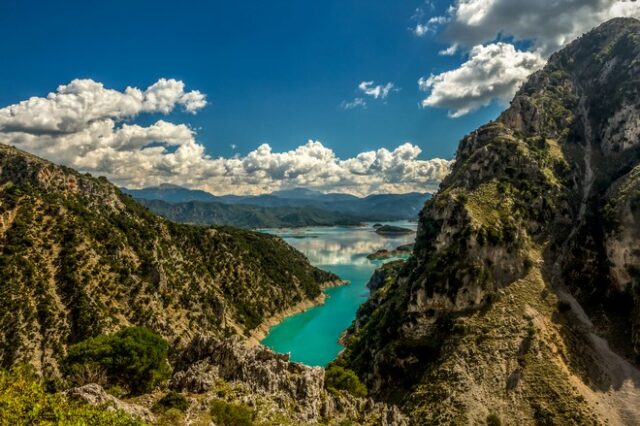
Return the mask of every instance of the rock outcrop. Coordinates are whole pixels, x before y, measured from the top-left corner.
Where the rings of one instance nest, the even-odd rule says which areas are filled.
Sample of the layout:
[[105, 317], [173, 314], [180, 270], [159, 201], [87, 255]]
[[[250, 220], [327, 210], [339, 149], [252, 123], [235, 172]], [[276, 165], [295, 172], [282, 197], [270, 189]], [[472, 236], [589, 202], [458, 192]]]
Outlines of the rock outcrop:
[[155, 416], [145, 407], [135, 404], [128, 403], [120, 400], [109, 394], [98, 384], [88, 384], [83, 386], [67, 390], [63, 393], [68, 399], [82, 402], [90, 405], [103, 407], [107, 410], [119, 410], [148, 422], [152, 423], [156, 421]]
[[355, 424], [396, 425], [406, 425], [407, 421], [397, 407], [374, 401], [368, 398], [357, 398], [345, 392], [330, 392], [324, 388], [324, 369], [319, 367], [310, 367], [290, 361], [288, 355], [276, 354], [264, 346], [248, 347], [238, 338], [222, 339], [198, 336], [188, 345], [176, 361], [176, 371], [169, 385], [173, 389], [181, 392], [218, 394], [214, 391], [223, 383], [234, 383], [245, 388], [239, 399], [249, 407], [267, 407], [298, 424], [316, 424], [321, 423], [338, 424], [342, 421], [351, 421]]
[[349, 346], [341, 358], [362, 378], [377, 398], [400, 403], [416, 424], [483, 424], [490, 420], [516, 424], [636, 424], [640, 418], [640, 374], [632, 364], [638, 360], [640, 313], [640, 253], [637, 247], [640, 225], [640, 21], [617, 18], [586, 34], [555, 55], [523, 85], [508, 109], [497, 119], [462, 139], [451, 173], [421, 213], [414, 254], [395, 280], [373, 293], [344, 339]]

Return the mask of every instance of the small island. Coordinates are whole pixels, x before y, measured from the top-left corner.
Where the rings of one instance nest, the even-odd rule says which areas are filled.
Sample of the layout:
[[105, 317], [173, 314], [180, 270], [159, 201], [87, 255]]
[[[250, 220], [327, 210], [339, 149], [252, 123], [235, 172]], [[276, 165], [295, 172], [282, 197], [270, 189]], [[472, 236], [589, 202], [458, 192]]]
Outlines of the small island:
[[377, 234], [385, 236], [394, 236], [405, 235], [415, 233], [413, 230], [406, 228], [390, 225], [382, 225], [384, 226], [377, 227], [375, 231]]
[[413, 249], [414, 244], [408, 244], [397, 247], [393, 250], [381, 249], [371, 254], [367, 255], [367, 259], [372, 260], [383, 260], [393, 258], [401, 257], [405, 257], [410, 255]]

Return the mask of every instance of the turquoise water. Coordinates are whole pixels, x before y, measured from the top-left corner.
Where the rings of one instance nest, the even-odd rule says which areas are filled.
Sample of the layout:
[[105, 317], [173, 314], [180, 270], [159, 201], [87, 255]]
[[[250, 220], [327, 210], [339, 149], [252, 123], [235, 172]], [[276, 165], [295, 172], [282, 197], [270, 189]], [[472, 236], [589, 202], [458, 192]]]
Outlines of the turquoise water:
[[[305, 254], [314, 265], [322, 269], [336, 273], [341, 279], [351, 282], [347, 285], [325, 290], [327, 297], [325, 304], [288, 318], [272, 328], [262, 343], [279, 353], [290, 353], [292, 360], [313, 366], [324, 366], [334, 359], [343, 348], [338, 341], [341, 334], [354, 320], [357, 309], [368, 296], [366, 285], [374, 270], [384, 262], [370, 261], [365, 256], [379, 249], [394, 249], [398, 246], [413, 242], [415, 234], [390, 238], [379, 236], [370, 225], [360, 227], [305, 228], [292, 230], [263, 230], [282, 237], [290, 244]], [[416, 229], [416, 224], [406, 222], [394, 222], [390, 224]]]

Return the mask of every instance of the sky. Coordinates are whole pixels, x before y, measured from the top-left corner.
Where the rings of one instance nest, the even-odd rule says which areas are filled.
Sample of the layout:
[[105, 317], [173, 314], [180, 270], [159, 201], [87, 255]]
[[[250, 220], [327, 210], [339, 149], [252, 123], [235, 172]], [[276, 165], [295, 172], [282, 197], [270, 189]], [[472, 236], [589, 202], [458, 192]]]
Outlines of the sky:
[[300, 186], [326, 191], [360, 194], [434, 190], [448, 171], [460, 138], [497, 116], [527, 76], [542, 67], [549, 55], [594, 26], [616, 16], [640, 16], [638, 2], [610, 0], [426, 0], [222, 1], [41, 1], [3, 0], [0, 4], [0, 132], [0, 140], [59, 163], [109, 179], [120, 186], [139, 187], [170, 183], [217, 193], [259, 193]]

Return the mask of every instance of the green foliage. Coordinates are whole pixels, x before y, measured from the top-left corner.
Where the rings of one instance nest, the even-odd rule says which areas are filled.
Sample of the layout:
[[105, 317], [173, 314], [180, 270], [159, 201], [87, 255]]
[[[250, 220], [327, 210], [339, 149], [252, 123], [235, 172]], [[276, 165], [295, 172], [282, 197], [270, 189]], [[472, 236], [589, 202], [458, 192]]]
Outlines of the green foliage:
[[171, 391], [162, 398], [157, 402], [156, 407], [157, 409], [162, 410], [176, 409], [183, 412], [187, 410], [189, 406], [189, 402], [183, 395], [175, 391]]
[[221, 400], [212, 400], [210, 407], [210, 414], [215, 422], [217, 424], [221, 426], [251, 426], [254, 424], [253, 419], [254, 415], [251, 409], [244, 405], [231, 403]]
[[76, 372], [91, 366], [104, 369], [108, 377], [110, 383], [122, 385], [128, 388], [135, 393], [142, 393], [150, 391], [168, 379], [170, 374], [170, 368], [167, 361], [168, 345], [166, 341], [148, 329], [140, 327], [133, 327], [124, 329], [112, 335], [103, 335], [89, 339], [69, 347], [68, 355], [64, 362], [67, 373], [72, 375]]
[[13, 426], [28, 425], [32, 426], [47, 425], [117, 426], [144, 426], [144, 422], [121, 411], [109, 411], [101, 407], [95, 407], [67, 400], [62, 394], [52, 394], [46, 393], [42, 384], [32, 370], [26, 367], [21, 367], [8, 372], [0, 369], [0, 426]]
[[487, 426], [502, 426], [502, 422], [500, 418], [495, 414], [491, 414], [487, 416], [487, 418], [486, 423], [487, 421]]
[[365, 397], [367, 394], [366, 386], [362, 383], [354, 371], [331, 363], [325, 370], [325, 386], [330, 392], [344, 391], [348, 392], [357, 397]]

